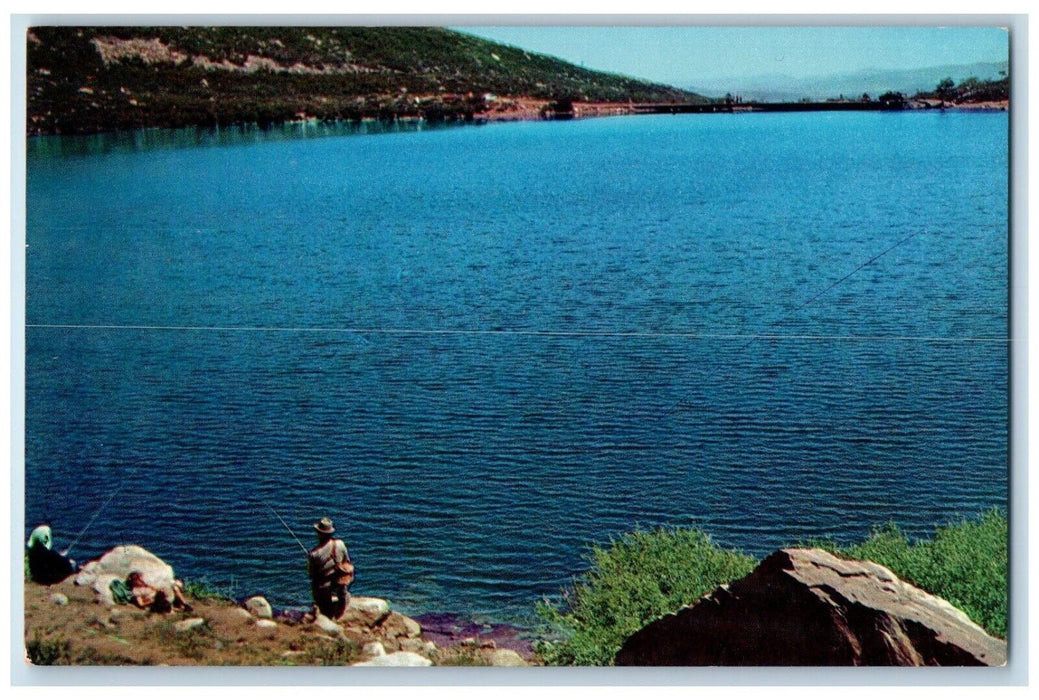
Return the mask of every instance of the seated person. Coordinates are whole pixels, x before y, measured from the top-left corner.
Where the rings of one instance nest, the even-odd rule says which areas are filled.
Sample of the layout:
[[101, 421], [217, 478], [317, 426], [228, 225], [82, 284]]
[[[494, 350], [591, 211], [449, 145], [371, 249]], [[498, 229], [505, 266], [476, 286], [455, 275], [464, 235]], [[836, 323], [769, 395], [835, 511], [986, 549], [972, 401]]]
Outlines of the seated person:
[[52, 543], [52, 532], [50, 526], [46, 524], [42, 524], [33, 530], [27, 543], [27, 555], [30, 578], [35, 582], [47, 585], [58, 583], [76, 572], [77, 568], [74, 561], [51, 549]]
[[170, 612], [174, 607], [188, 613], [194, 609], [186, 600], [183, 593], [183, 584], [178, 580], [174, 580], [171, 585], [165, 588], [157, 588], [146, 583], [141, 573], [136, 571], [130, 573], [126, 580], [126, 585], [130, 592], [131, 602], [141, 609], [146, 609], [152, 612], [161, 613]]

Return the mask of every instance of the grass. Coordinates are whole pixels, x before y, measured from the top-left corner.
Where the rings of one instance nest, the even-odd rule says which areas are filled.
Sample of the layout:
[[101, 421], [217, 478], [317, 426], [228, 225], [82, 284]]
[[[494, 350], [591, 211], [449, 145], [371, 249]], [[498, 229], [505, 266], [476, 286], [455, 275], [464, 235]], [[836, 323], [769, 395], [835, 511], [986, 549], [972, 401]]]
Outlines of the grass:
[[332, 640], [314, 638], [304, 646], [300, 662], [306, 665], [333, 666], [346, 666], [360, 660], [360, 650], [357, 644], [343, 638], [339, 638]]
[[[717, 547], [704, 532], [691, 528], [629, 533], [606, 547], [594, 547], [589, 558], [590, 567], [556, 603], [541, 602], [536, 610], [545, 623], [547, 640], [536, 648], [549, 665], [609, 665], [626, 638], [650, 622], [693, 602], [720, 585], [746, 576], [758, 562], [742, 553]], [[991, 511], [977, 518], [939, 527], [932, 539], [911, 540], [894, 524], [876, 529], [865, 541], [851, 546], [819, 541], [800, 545], [820, 547], [845, 558], [871, 560], [890, 569], [901, 578], [955, 605], [993, 636], [1007, 638], [1007, 610], [1008, 520], [1001, 511]]]
[[205, 658], [208, 652], [216, 647], [219, 641], [213, 631], [208, 622], [185, 631], [176, 630], [174, 621], [168, 620], [157, 626], [154, 633], [170, 657], [180, 657], [198, 662]]
[[31, 664], [39, 666], [66, 665], [70, 663], [70, 642], [62, 638], [48, 639], [37, 634], [26, 643], [26, 653]]
[[1008, 590], [1007, 583], [1008, 561], [1008, 521], [1003, 513], [993, 510], [974, 520], [966, 520], [938, 528], [932, 539], [911, 541], [894, 523], [875, 530], [867, 540], [858, 545], [824, 547], [843, 557], [873, 561], [890, 569], [903, 580], [944, 599], [963, 611], [990, 634], [1005, 639], [1007, 635]]
[[184, 585], [184, 591], [185, 595], [196, 600], [203, 601], [217, 600], [222, 601], [233, 601], [236, 587], [233, 581], [228, 586], [220, 586], [209, 582], [206, 577], [193, 580], [185, 580]]
[[538, 606], [538, 614], [547, 622], [549, 635], [557, 641], [540, 643], [536, 649], [550, 665], [609, 665], [623, 641], [650, 621], [692, 602], [719, 585], [750, 573], [756, 563], [753, 558], [737, 551], [723, 549], [714, 544], [706, 533], [693, 529], [659, 530], [629, 533], [605, 547], [594, 546], [589, 557], [591, 568], [576, 580], [572, 589], [565, 592], [560, 605], [544, 603]]

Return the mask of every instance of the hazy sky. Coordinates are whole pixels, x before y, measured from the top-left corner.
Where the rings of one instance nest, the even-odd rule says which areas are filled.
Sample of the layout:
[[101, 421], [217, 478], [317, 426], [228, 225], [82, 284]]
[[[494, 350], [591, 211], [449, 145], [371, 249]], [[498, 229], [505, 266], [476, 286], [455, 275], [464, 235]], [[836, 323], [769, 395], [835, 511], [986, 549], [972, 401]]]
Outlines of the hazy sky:
[[862, 69], [908, 69], [945, 65], [1008, 60], [1008, 33], [1001, 28], [988, 27], [626, 27], [456, 27], [459, 30], [540, 53], [553, 55], [585, 67], [684, 86], [703, 79], [736, 78], [765, 75], [787, 75], [795, 78], [850, 72]]

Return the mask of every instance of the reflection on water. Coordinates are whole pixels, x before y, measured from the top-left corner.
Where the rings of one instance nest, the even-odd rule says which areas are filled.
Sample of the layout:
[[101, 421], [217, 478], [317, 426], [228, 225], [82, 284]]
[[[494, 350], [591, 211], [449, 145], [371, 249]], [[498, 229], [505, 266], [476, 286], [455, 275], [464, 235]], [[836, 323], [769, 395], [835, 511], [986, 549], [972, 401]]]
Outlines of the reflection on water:
[[27, 138], [27, 152], [30, 157], [37, 158], [94, 155], [118, 152], [141, 152], [159, 149], [173, 149], [195, 147], [225, 147], [277, 141], [356, 135], [372, 135], [422, 132], [467, 126], [459, 123], [433, 123], [420, 119], [400, 119], [393, 121], [366, 119], [359, 121], [344, 121], [328, 122], [309, 120], [265, 127], [254, 125], [241, 125], [222, 127], [196, 127], [180, 129], [144, 129], [136, 131], [67, 136], [35, 136]]

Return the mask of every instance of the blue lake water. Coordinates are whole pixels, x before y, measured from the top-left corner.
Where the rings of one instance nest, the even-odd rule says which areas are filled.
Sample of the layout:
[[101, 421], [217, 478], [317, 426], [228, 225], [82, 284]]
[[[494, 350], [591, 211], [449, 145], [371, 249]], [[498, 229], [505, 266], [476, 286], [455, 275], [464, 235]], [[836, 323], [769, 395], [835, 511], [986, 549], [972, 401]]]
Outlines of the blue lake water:
[[889, 520], [920, 536], [942, 523], [1007, 504], [1008, 123], [1006, 114], [835, 113], [633, 117], [364, 134], [299, 125], [269, 131], [171, 132], [29, 139], [27, 181], [26, 526], [49, 518], [63, 547], [120, 486], [72, 554], [82, 559], [124, 542], [140, 543], [169, 561], [181, 576], [268, 595], [276, 606], [304, 606], [310, 597], [300, 550], [267, 507], [272, 505], [309, 545], [313, 519], [330, 515], [346, 539], [359, 572], [353, 592], [389, 598], [404, 613], [455, 612], [496, 620], [525, 619], [539, 597], [556, 594], [584, 565], [588, 548], [637, 527], [698, 525], [720, 542], [758, 555], [805, 538], [858, 539]]

